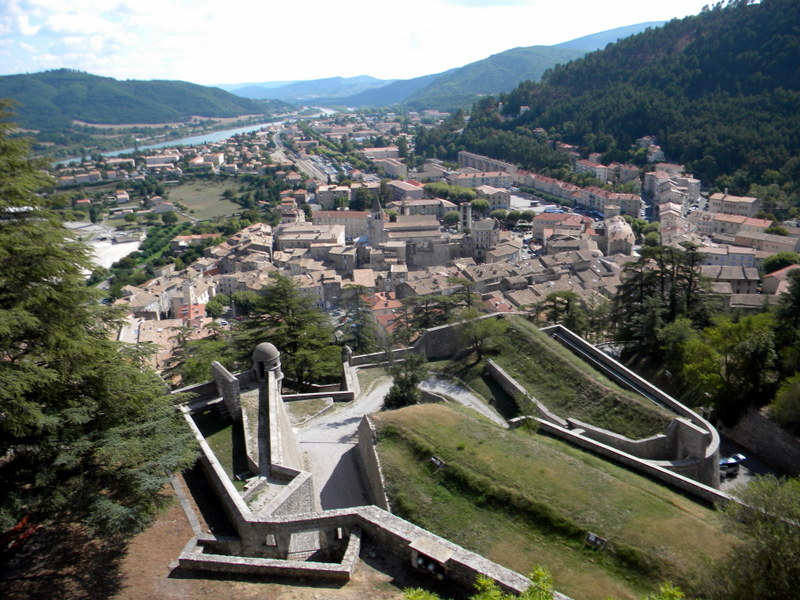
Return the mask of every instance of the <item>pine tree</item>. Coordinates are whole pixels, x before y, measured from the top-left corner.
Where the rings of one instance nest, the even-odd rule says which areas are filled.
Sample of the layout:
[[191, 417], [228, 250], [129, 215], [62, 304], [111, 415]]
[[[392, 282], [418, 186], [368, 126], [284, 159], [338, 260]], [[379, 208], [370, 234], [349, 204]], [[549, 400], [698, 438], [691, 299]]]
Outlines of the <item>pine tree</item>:
[[0, 100], [0, 529], [5, 529], [26, 516], [39, 523], [83, 520], [100, 533], [126, 533], [143, 527], [165, 499], [161, 492], [171, 473], [190, 465], [195, 458], [191, 434], [176, 412], [162, 379], [143, 366], [142, 356], [133, 348], [114, 341], [111, 332], [120, 319], [117, 311], [98, 303], [95, 293], [85, 283], [84, 270], [91, 267], [88, 249], [69, 234], [38, 194], [51, 179], [27, 158], [27, 143], [9, 136], [8, 103]]

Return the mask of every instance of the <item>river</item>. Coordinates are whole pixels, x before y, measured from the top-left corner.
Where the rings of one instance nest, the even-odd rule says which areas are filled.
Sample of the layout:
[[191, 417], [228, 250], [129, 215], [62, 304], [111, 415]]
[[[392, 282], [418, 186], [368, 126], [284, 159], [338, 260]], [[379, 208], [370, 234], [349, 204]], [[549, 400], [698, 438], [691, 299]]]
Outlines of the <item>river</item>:
[[[135, 152], [170, 147], [199, 145], [221, 141], [239, 134], [248, 133], [267, 127], [286, 123], [285, 119], [234, 128], [213, 131], [183, 138], [173, 139], [167, 141], [151, 144], [141, 144], [136, 149], [132, 147], [114, 151], [102, 152], [101, 156], [114, 157]], [[54, 165], [61, 165], [81, 162], [79, 157], [57, 161]], [[319, 107], [315, 107], [322, 115], [327, 116], [336, 112], [332, 110]]]
[[[234, 136], [238, 134], [254, 132], [268, 126], [282, 123], [285, 121], [273, 121], [235, 128], [208, 132], [184, 138], [172, 139], [167, 141], [151, 144], [145, 144], [139, 145], [137, 149], [133, 147], [112, 151], [99, 153], [103, 156], [113, 157], [136, 152], [168, 147], [187, 146], [191, 146], [217, 142]], [[55, 165], [62, 165], [80, 162], [82, 158], [76, 157], [75, 158], [65, 159], [56, 162]]]

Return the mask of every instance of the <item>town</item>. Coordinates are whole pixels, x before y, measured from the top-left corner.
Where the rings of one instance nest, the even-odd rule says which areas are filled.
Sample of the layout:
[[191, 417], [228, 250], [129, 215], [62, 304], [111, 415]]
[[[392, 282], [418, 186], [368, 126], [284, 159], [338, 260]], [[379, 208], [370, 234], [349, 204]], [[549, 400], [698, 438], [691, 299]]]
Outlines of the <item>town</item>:
[[[111, 223], [144, 220], [153, 225], [164, 215], [183, 213], [192, 223], [199, 220], [158, 194], [136, 196], [131, 184], [149, 179], [161, 183], [165, 191], [185, 178], [222, 177], [234, 181], [247, 175], [274, 175], [280, 189], [278, 202], [259, 201], [257, 208], [271, 208], [274, 225], [258, 221], [228, 236], [213, 233], [177, 235], [170, 242], [170, 252], [178, 256], [186, 249], [202, 247], [202, 256], [178, 269], [174, 262], [155, 268], [151, 280], [123, 287], [117, 303], [129, 311], [128, 321], [118, 334], [123, 341], [156, 345], [152, 365], [160, 371], [168, 364], [177, 344], [176, 328], [189, 327], [197, 338], [208, 334], [206, 327], [215, 320], [204, 308], [218, 294], [227, 299], [239, 292], [260, 293], [274, 272], [286, 275], [321, 308], [334, 312], [356, 288], [369, 304], [382, 340], [390, 336], [405, 298], [454, 295], [467, 286], [481, 298], [483, 312], [529, 311], [556, 293], [574, 293], [584, 307], [593, 308], [608, 302], [617, 292], [625, 263], [635, 259], [643, 245], [695, 246], [701, 255], [701, 274], [711, 279], [726, 312], [754, 313], [787, 289], [787, 274], [795, 265], [764, 274], [764, 263], [769, 257], [800, 249], [800, 228], [796, 222], [779, 223], [758, 217], [762, 200], [719, 192], [703, 195], [699, 182], [680, 165], [668, 163], [654, 136], [635, 141], [647, 159], [645, 165], [599, 164], [600, 155], [581, 156], [574, 147], [556, 141], [549, 144], [570, 157], [573, 171], [591, 184], [581, 186], [523, 170], [502, 161], [464, 151], [458, 152], [458, 165], [414, 155], [413, 127], [432, 127], [450, 115], [435, 110], [407, 116], [351, 114], [282, 123], [213, 144], [160, 149], [133, 157], [109, 158], [58, 167], [56, 174], [62, 191], [94, 183], [116, 182], [116, 191], [104, 198], [74, 197], [73, 208], [98, 211]], [[234, 310], [216, 320], [224, 325], [237, 316]]]

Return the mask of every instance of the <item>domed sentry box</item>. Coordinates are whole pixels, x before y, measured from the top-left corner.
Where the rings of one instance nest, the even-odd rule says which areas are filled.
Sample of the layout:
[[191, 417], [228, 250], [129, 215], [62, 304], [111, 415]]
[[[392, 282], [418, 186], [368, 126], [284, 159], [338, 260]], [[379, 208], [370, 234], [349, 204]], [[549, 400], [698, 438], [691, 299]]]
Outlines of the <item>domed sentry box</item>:
[[276, 378], [283, 376], [280, 372], [281, 363], [280, 362], [280, 353], [276, 347], [272, 344], [267, 342], [262, 342], [256, 346], [253, 355], [253, 368], [256, 374], [258, 381], [265, 381], [268, 371], [276, 371]]

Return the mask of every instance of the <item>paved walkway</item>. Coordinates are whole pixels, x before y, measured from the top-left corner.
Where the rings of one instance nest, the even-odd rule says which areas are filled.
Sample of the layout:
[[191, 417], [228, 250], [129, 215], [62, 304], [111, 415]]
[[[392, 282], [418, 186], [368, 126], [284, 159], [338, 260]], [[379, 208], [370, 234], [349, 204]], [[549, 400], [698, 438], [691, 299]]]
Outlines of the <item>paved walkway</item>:
[[320, 508], [324, 510], [364, 505], [369, 504], [360, 479], [357, 465], [356, 450], [356, 435], [358, 426], [363, 416], [380, 410], [385, 396], [391, 386], [391, 380], [387, 378], [377, 380], [366, 394], [348, 404], [338, 405], [331, 411], [307, 422], [298, 432], [301, 448], [306, 454], [314, 479], [314, 486], [319, 498]]
[[[359, 398], [347, 404], [339, 404], [331, 411], [310, 420], [298, 430], [298, 437], [313, 474], [315, 489], [318, 495], [319, 507], [324, 510], [365, 505], [369, 503], [359, 475], [356, 448], [358, 426], [364, 416], [381, 410], [384, 398], [391, 386], [391, 378], [385, 377], [372, 382], [370, 389]], [[421, 384], [421, 388], [447, 397], [475, 410], [501, 426], [507, 427], [506, 421], [492, 408], [465, 387], [449, 379], [438, 377], [430, 377]]]

